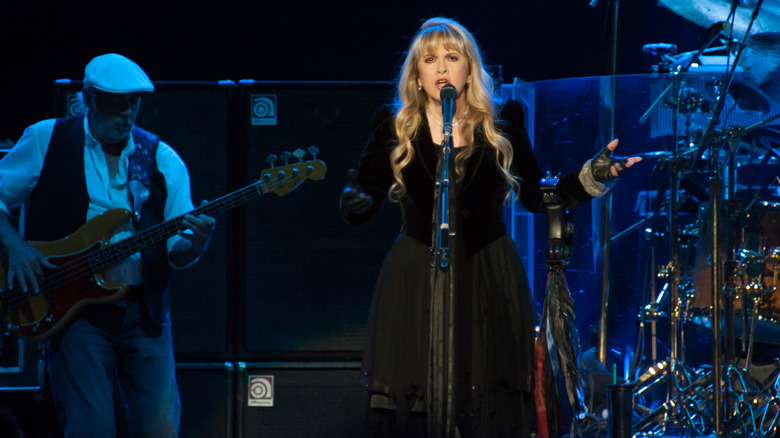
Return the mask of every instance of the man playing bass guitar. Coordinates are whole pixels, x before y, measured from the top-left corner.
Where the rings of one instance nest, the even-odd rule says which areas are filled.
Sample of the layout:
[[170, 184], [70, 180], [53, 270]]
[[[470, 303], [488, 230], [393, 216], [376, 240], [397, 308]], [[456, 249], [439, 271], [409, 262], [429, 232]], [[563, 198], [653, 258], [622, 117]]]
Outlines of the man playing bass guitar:
[[[111, 243], [121, 241], [161, 222], [182, 216], [180, 231], [168, 240], [128, 255], [83, 284], [66, 291], [70, 294], [89, 294], [91, 288], [106, 286], [115, 290], [91, 305], [62, 310], [66, 321], [47, 337], [48, 368], [54, 406], [67, 437], [104, 437], [117, 435], [114, 387], [118, 383], [130, 436], [172, 437], [178, 434], [180, 408], [172, 343], [168, 285], [169, 267], [186, 268], [196, 262], [207, 248], [216, 221], [206, 214], [186, 214], [193, 210], [188, 170], [177, 153], [157, 136], [134, 126], [143, 93], [154, 91], [153, 83], [137, 64], [120, 54], [106, 54], [96, 57], [86, 66], [82, 94], [86, 115], [40, 121], [26, 129], [18, 143], [0, 163], [0, 247], [6, 259], [2, 307], [19, 310], [19, 319], [25, 317], [45, 288], [59, 287], [69, 279], [64, 275], [48, 275], [61, 267], [50, 254], [25, 241], [88, 240], [91, 231], [84, 226], [99, 222], [106, 212], [125, 211], [127, 221], [109, 218]], [[10, 219], [10, 210], [24, 204], [23, 235], [17, 232]], [[50, 318], [30, 323], [31, 335], [38, 335]], [[7, 325], [22, 325], [5, 313]]]

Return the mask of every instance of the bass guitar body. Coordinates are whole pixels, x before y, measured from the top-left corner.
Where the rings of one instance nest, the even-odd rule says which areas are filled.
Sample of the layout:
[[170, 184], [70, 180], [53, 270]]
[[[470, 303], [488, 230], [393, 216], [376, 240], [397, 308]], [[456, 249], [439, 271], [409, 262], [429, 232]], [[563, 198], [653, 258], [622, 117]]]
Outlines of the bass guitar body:
[[16, 283], [12, 289], [7, 288], [7, 260], [4, 255], [0, 264], [0, 303], [6, 325], [17, 333], [20, 338], [28, 340], [41, 341], [51, 336], [60, 329], [85, 305], [111, 302], [123, 297], [128, 287], [123, 283], [106, 283], [100, 272], [93, 269], [94, 263], [89, 256], [99, 249], [108, 245], [108, 239], [121, 224], [131, 219], [131, 212], [121, 209], [113, 209], [93, 218], [69, 236], [56, 241], [42, 242], [29, 242], [30, 245], [45, 255], [52, 264], [57, 265], [56, 269], [47, 270], [39, 281], [39, 293], [21, 291]]

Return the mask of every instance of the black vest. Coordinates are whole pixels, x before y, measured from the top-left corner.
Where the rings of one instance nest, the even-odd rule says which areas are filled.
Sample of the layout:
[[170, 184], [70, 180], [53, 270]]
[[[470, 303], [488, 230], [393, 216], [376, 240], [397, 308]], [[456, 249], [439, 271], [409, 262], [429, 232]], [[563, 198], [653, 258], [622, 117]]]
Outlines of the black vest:
[[[25, 236], [26, 240], [48, 241], [61, 239], [71, 234], [85, 223], [89, 202], [89, 196], [86, 183], [84, 164], [85, 133], [83, 127], [84, 120], [83, 115], [57, 119], [38, 182], [30, 195], [25, 216]], [[158, 328], [169, 308], [169, 273], [166, 242], [142, 250], [144, 292], [150, 328]], [[134, 228], [139, 231], [164, 221], [164, 207], [167, 194], [163, 175], [158, 171], [155, 160], [152, 165], [150, 194], [142, 209], [140, 221], [133, 220]], [[158, 137], [134, 126], [133, 135], [136, 150], [152, 147], [155, 152], [159, 141]]]

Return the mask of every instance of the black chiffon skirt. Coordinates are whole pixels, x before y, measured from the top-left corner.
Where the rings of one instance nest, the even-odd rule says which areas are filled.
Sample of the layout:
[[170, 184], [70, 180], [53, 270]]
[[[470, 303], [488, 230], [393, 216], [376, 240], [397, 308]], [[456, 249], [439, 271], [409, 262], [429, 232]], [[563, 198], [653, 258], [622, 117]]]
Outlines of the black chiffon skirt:
[[[507, 235], [498, 239], [461, 263], [455, 277], [456, 313], [455, 333], [456, 389], [456, 420], [461, 437], [529, 437], [535, 418], [532, 392], [534, 363], [535, 317], [533, 301], [525, 272], [515, 246]], [[372, 303], [363, 362], [364, 382], [370, 394], [371, 424], [366, 435], [411, 437], [425, 434], [424, 426], [419, 427], [426, 410], [430, 325], [431, 272], [429, 246], [402, 234], [391, 248], [381, 268]]]

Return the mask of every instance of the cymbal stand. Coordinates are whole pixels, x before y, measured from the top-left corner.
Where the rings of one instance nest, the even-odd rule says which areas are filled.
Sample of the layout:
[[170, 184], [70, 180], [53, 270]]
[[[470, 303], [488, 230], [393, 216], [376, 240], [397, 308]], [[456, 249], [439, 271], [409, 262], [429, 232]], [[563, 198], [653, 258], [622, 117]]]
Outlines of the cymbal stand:
[[658, 244], [658, 240], [657, 232], [653, 232], [648, 238], [652, 242], [650, 246], [651, 250], [650, 257], [651, 262], [650, 265], [651, 270], [650, 275], [651, 280], [650, 283], [650, 297], [649, 312], [648, 316], [651, 324], [651, 359], [653, 363], [656, 363], [658, 359], [657, 346], [657, 324], [659, 313], [658, 304], [658, 300], [655, 277], [657, 276], [656, 271], [656, 252]]
[[[669, 268], [670, 289], [669, 328], [670, 345], [669, 364], [671, 372], [669, 381], [667, 399], [671, 400], [677, 398], [677, 377], [674, 372], [679, 358], [680, 336], [679, 338], [678, 322], [682, 320], [679, 291], [679, 258], [677, 240], [678, 242], [679, 173], [676, 165], [671, 170], [670, 174], [669, 219], [669, 240], [670, 245]], [[680, 89], [675, 87], [672, 94], [673, 98], [672, 106], [673, 112], [672, 119], [673, 130], [672, 134], [673, 144], [672, 157], [678, 157], [679, 135], [678, 119], [680, 111]], [[675, 404], [668, 412], [667, 425], [676, 426], [679, 412]]]
[[[678, 232], [678, 225], [680, 174], [687, 164], [679, 148], [680, 138], [679, 115], [688, 113], [699, 104], [695, 101], [691, 102], [691, 96], [685, 88], [686, 75], [673, 73], [671, 82], [662, 92], [640, 119], [640, 123], [646, 120], [652, 110], [662, 103], [672, 108], [672, 129], [673, 149], [670, 161], [668, 210], [669, 224], [668, 240], [670, 253], [668, 265], [662, 269], [662, 275], [666, 278], [669, 289], [669, 360], [653, 364], [649, 371], [653, 375], [652, 381], [648, 382], [649, 387], [655, 387], [666, 380], [666, 400], [663, 411], [665, 417], [664, 428], [675, 428], [679, 427], [680, 409], [678, 390], [680, 382], [688, 378], [689, 371], [683, 362], [681, 351], [682, 341], [681, 325], [683, 308], [680, 298], [680, 267], [678, 246], [680, 242]], [[653, 323], [656, 316], [655, 299], [649, 308]], [[685, 146], [690, 145], [690, 129], [686, 129]], [[653, 369], [659, 366], [665, 367], [664, 371]], [[641, 389], [641, 384], [636, 387]]]
[[[725, 245], [728, 257], [724, 260], [723, 295], [725, 302], [725, 317], [726, 340], [725, 363], [730, 364], [735, 362], [736, 352], [734, 338], [734, 301], [736, 297], [736, 282], [737, 264], [735, 257], [739, 243], [735, 236], [738, 229], [737, 223], [740, 210], [739, 202], [736, 198], [736, 177], [737, 173], [736, 154], [739, 144], [739, 139], [732, 136], [725, 142], [728, 146], [728, 163], [726, 167], [727, 172], [726, 191], [727, 224]], [[747, 303], [743, 302], [743, 329], [742, 333], [746, 333], [745, 322], [747, 313]], [[743, 352], [745, 346], [743, 337]], [[718, 157], [713, 157], [716, 161]], [[745, 296], [743, 301], [747, 301]]]
[[[719, 221], [720, 199], [722, 187], [718, 165], [718, 143], [715, 139], [715, 122], [719, 120], [725, 103], [725, 96], [734, 78], [734, 72], [745, 46], [744, 42], [739, 47], [734, 60], [727, 75], [727, 83], [719, 88], [721, 93], [718, 97], [713, 114], [710, 118], [703, 136], [700, 150], [710, 150], [710, 191], [712, 202], [712, 231], [712, 295], [713, 311], [712, 316], [713, 346], [713, 409], [714, 431], [715, 435], [723, 435], [725, 405], [723, 398], [722, 370], [721, 331], [721, 293], [724, 278], [721, 277], [721, 260], [719, 239], [720, 229]], [[727, 295], [726, 330], [727, 336], [733, 336], [733, 306], [733, 302]], [[758, 1], [745, 35], [746, 40], [763, 0]], [[730, 175], [729, 201], [734, 200], [733, 195], [735, 175]], [[730, 170], [735, 173], [734, 153], [730, 153], [729, 161]], [[733, 346], [733, 338], [727, 340], [726, 344], [729, 348]], [[734, 264], [730, 264], [732, 274], [726, 273], [733, 281], [733, 270]], [[729, 17], [734, 16], [735, 2]]]
[[[635, 428], [638, 432], [644, 426], [654, 425], [660, 422], [663, 430], [693, 427], [691, 415], [681, 416], [682, 409], [690, 396], [681, 392], [691, 381], [692, 370], [684, 363], [682, 327], [683, 301], [680, 296], [680, 280], [681, 272], [679, 260], [680, 246], [688, 248], [688, 238], [681, 239], [678, 225], [680, 173], [689, 165], [685, 156], [678, 149], [681, 140], [678, 119], [681, 113], [687, 113], [692, 108], [684, 92], [686, 79], [683, 75], [674, 75], [671, 83], [662, 94], [668, 97], [663, 104], [672, 108], [673, 128], [672, 136], [674, 143], [672, 155], [664, 164], [669, 172], [669, 195], [664, 205], [669, 219], [667, 238], [669, 245], [669, 263], [661, 268], [657, 277], [665, 280], [669, 300], [669, 358], [657, 363], [655, 347], [655, 323], [659, 315], [658, 306], [662, 300], [656, 297], [655, 281], [657, 276], [652, 277], [651, 301], [643, 316], [650, 321], [653, 339], [653, 363], [645, 373], [638, 377], [635, 383], [636, 394], [639, 399], [657, 388], [665, 387], [665, 403], [654, 411], [639, 407], [648, 416], [638, 423]], [[653, 108], [659, 104], [658, 100], [653, 103]], [[654, 251], [652, 262], [655, 267]], [[686, 136], [690, 133], [686, 129]], [[661, 415], [663, 420], [659, 421]]]

